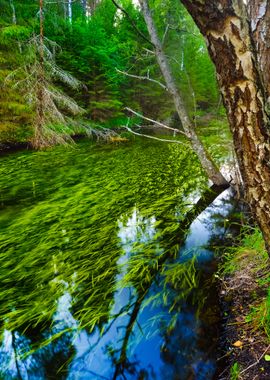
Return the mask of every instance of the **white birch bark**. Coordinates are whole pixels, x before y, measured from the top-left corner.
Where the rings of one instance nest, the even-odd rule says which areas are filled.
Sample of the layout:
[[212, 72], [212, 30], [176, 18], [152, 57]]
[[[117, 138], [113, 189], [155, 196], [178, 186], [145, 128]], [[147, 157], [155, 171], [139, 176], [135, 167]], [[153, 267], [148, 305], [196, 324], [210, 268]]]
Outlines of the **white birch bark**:
[[228, 183], [209, 156], [196, 133], [193, 123], [190, 119], [180, 92], [179, 91], [174, 80], [168, 60], [163, 50], [162, 44], [158, 35], [147, 0], [139, 0], [141, 8], [147, 27], [150, 38], [155, 50], [155, 55], [166, 84], [166, 86], [173, 99], [175, 107], [181, 121], [184, 130], [191, 143], [193, 150], [197, 155], [203, 168], [211, 181], [218, 186], [227, 186]]

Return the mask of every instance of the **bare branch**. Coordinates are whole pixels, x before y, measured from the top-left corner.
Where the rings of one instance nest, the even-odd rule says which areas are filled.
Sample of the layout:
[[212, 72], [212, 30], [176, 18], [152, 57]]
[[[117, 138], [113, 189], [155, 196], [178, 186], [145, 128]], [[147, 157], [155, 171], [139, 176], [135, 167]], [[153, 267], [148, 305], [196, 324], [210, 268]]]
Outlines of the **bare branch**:
[[178, 129], [174, 128], [172, 128], [160, 122], [149, 118], [144, 116], [141, 114], [135, 111], [128, 107], [125, 107], [126, 110], [132, 113], [137, 116], [141, 117], [143, 119], [151, 122], [156, 124], [165, 129], [167, 129], [177, 133], [180, 133], [187, 137], [186, 133]]
[[155, 56], [156, 54], [156, 53], [149, 49], [145, 48], [142, 49], [146, 51], [146, 52], [151, 54]]
[[[178, 140], [173, 140], [160, 138], [153, 136], [139, 133], [134, 131], [126, 125], [125, 128], [130, 132], [135, 135], [142, 137], [144, 137], [152, 139], [159, 141], [171, 143], [175, 143], [180, 144], [186, 146], [190, 146], [186, 143]], [[141, 128], [143, 127], [137, 124], [136, 125], [137, 127]]]
[[164, 45], [165, 40], [169, 29], [170, 27], [169, 23], [168, 25], [167, 23], [166, 28], [163, 35], [161, 42], [162, 45]]
[[268, 351], [270, 348], [270, 344], [263, 353], [257, 360], [257, 361], [252, 364], [240, 372], [240, 375], [244, 373], [251, 368], [257, 365]]
[[79, 107], [77, 103], [71, 98], [65, 94], [55, 88], [45, 88], [44, 91], [50, 96], [53, 101], [55, 101], [60, 105], [71, 112], [74, 115], [82, 114], [85, 111], [80, 107]]
[[67, 84], [70, 88], [75, 89], [82, 87], [82, 83], [73, 76], [67, 72], [63, 70], [58, 66], [56, 65], [54, 61], [50, 61], [46, 62], [46, 64], [47, 68], [51, 71], [51, 75], [56, 78], [60, 80], [63, 83]]
[[140, 76], [132, 74], [127, 73], [129, 72], [122, 71], [118, 69], [116, 69], [116, 71], [124, 75], [141, 80], [146, 80], [157, 84], [167, 91], [168, 91], [167, 87], [162, 83], [156, 80], [149, 77], [149, 73], [148, 71], [147, 76]]

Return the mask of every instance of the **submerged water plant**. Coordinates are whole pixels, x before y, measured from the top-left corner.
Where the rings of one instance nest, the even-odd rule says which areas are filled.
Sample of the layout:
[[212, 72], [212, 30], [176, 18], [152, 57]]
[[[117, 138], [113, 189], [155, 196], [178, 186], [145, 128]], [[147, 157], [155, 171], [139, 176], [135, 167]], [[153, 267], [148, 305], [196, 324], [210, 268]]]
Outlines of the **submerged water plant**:
[[[197, 347], [197, 335], [204, 323], [197, 318], [198, 294], [201, 302], [204, 297], [198, 289], [200, 278], [196, 259], [181, 261], [179, 257], [180, 249], [186, 239], [189, 227], [201, 208], [195, 212], [191, 197], [195, 189], [204, 192], [207, 187], [207, 180], [203, 175], [193, 155], [176, 147], [143, 141], [135, 145], [115, 146], [101, 145], [84, 142], [71, 149], [59, 147], [47, 151], [12, 154], [3, 158], [0, 170], [2, 195], [0, 214], [1, 235], [0, 240], [0, 308], [2, 340], [0, 366], [12, 379], [15, 375], [8, 365], [11, 353], [16, 346], [16, 358], [19, 369], [27, 368], [28, 373], [38, 373], [41, 379], [46, 377], [46, 371], [68, 371], [72, 374], [97, 355], [112, 363], [102, 368], [91, 366], [92, 371], [112, 371], [116, 373], [133, 369], [140, 372], [142, 368], [136, 365], [132, 349], [157, 339], [163, 352], [172, 344], [172, 334], [179, 334], [183, 326], [188, 326], [194, 347]], [[80, 339], [86, 339], [89, 343], [85, 349], [81, 348]], [[186, 352], [181, 361], [189, 360]], [[55, 354], [59, 360], [55, 363]]]

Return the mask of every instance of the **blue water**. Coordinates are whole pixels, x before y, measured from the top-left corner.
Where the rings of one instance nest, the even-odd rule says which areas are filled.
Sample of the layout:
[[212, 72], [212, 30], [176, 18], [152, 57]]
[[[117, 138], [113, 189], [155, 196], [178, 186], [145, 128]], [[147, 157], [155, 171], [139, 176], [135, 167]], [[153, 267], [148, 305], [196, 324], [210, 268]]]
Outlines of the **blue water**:
[[[181, 221], [207, 183], [191, 154], [174, 147], [156, 145], [115, 148], [90, 147], [86, 144], [75, 152], [57, 151], [26, 154], [20, 158], [19, 174], [14, 168], [11, 178], [4, 182], [3, 208], [0, 224], [5, 232], [2, 243], [6, 251], [1, 253], [0, 288], [0, 310], [2, 338], [0, 349], [0, 378], [7, 380], [37, 380], [50, 379], [85, 380], [90, 379], [125, 380], [213, 380], [216, 369], [216, 352], [219, 323], [219, 311], [217, 294], [213, 280], [217, 259], [210, 242], [220, 240], [226, 231], [226, 220], [232, 209], [230, 189], [224, 192], [185, 228], [181, 226]], [[17, 155], [6, 158], [8, 166], [17, 165]]]

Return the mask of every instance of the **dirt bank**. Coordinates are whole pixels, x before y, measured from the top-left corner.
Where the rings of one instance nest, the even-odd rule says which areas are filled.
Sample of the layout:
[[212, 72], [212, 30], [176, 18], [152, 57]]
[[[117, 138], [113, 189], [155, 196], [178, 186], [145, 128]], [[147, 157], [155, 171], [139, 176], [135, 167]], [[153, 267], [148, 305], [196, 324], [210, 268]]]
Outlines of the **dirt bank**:
[[220, 293], [223, 307], [223, 329], [220, 341], [220, 356], [218, 361], [220, 369], [219, 371], [218, 380], [270, 380], [270, 361], [268, 361], [270, 353], [269, 324], [269, 316], [270, 312], [268, 309], [267, 294], [269, 286], [269, 277], [270, 269], [269, 260], [265, 251], [262, 240], [258, 232], [255, 232], [256, 236], [250, 235], [243, 246], [234, 250], [234, 252], [229, 254], [225, 263], [222, 269]]

